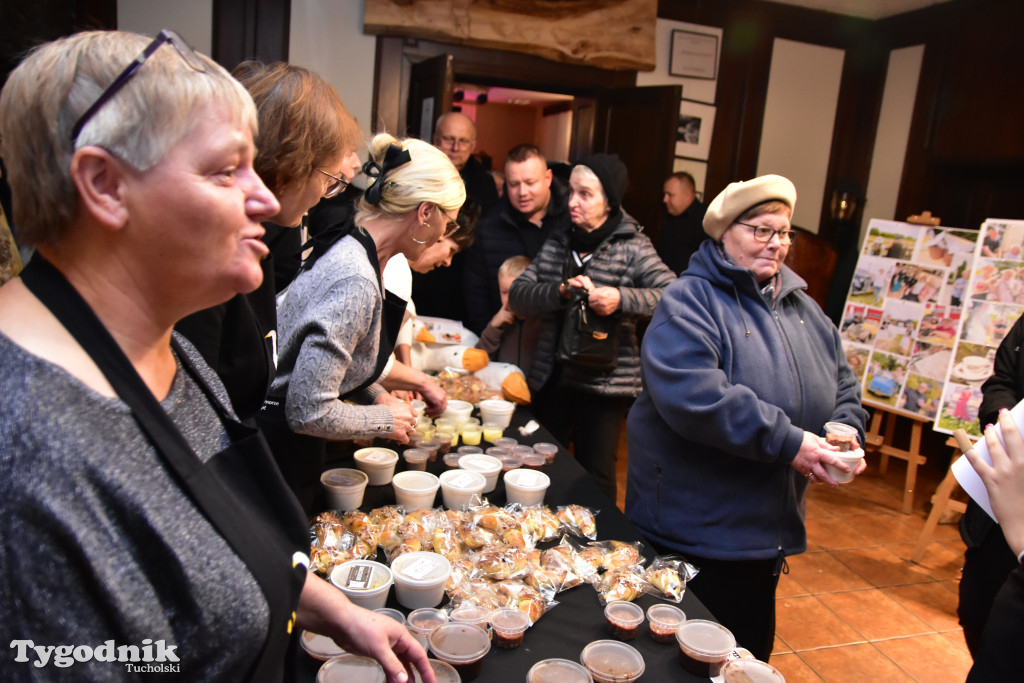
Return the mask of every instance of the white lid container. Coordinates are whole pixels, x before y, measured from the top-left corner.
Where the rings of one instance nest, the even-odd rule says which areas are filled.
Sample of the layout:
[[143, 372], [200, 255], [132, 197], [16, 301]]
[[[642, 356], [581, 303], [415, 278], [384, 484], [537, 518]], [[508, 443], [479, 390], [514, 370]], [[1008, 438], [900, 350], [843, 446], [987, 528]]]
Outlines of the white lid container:
[[392, 482], [398, 507], [403, 508], [408, 511], [432, 508], [440, 483], [438, 477], [430, 472], [413, 470], [398, 473], [393, 476]]
[[466, 455], [459, 459], [459, 467], [463, 469], [473, 471], [482, 474], [486, 480], [486, 484], [483, 492], [488, 493], [492, 491], [496, 488], [499, 475], [502, 469], [502, 462], [497, 458], [483, 454], [471, 454]]
[[448, 400], [446, 409], [441, 417], [452, 420], [457, 428], [462, 425], [471, 415], [474, 407], [473, 404], [466, 401], [456, 400]]
[[395, 558], [391, 565], [391, 569], [394, 579], [397, 599], [400, 604], [409, 609], [437, 606], [443, 600], [445, 584], [451, 572], [451, 563], [444, 556], [431, 552], [420, 551], [405, 553]]
[[504, 475], [507, 503], [519, 503], [525, 506], [539, 505], [543, 503], [546, 492], [550, 485], [550, 477], [546, 474], [537, 470], [520, 468], [508, 471]]
[[494, 422], [506, 428], [510, 425], [511, 419], [515, 409], [515, 404], [509, 401], [497, 399], [487, 399], [480, 402], [480, 411], [483, 422]]
[[335, 468], [324, 471], [320, 478], [321, 484], [325, 491], [331, 509], [338, 510], [344, 512], [357, 509], [362, 503], [368, 480], [367, 474], [357, 469], [347, 468]]
[[369, 485], [374, 486], [385, 485], [391, 482], [395, 467], [399, 457], [396, 451], [380, 447], [369, 447], [354, 451], [354, 457], [357, 468], [366, 473], [369, 479]]
[[385, 564], [363, 559], [358, 559], [343, 563], [335, 567], [330, 576], [331, 582], [343, 592], [354, 603], [367, 609], [373, 610], [384, 607], [393, 581], [392, 571]]
[[451, 469], [442, 473], [439, 478], [444, 506], [449, 509], [456, 510], [465, 510], [473, 501], [475, 496], [478, 500], [486, 485], [486, 479], [483, 474], [469, 470], [459, 469]]

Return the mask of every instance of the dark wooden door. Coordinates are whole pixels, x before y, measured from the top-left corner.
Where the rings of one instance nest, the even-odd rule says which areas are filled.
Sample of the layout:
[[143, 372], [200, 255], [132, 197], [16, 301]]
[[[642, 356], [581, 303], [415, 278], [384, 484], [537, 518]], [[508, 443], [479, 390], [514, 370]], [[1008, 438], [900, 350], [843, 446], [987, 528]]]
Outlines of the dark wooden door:
[[672, 173], [678, 117], [682, 88], [677, 85], [607, 89], [599, 94], [594, 127], [593, 152], [616, 153], [628, 168], [629, 181], [623, 202], [624, 208], [644, 226], [657, 229], [661, 222], [660, 216], [663, 206], [661, 201], [663, 181]]
[[432, 142], [434, 126], [440, 115], [451, 110], [454, 79], [453, 56], [449, 54], [442, 54], [419, 62], [411, 66], [407, 115], [406, 135]]

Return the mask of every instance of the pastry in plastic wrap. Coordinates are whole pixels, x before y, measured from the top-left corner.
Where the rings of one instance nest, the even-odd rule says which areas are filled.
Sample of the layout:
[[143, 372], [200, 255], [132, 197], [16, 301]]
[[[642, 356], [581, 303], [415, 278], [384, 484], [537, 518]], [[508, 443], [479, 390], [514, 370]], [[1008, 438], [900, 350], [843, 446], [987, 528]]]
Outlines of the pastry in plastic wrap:
[[601, 565], [602, 569], [609, 570], [643, 563], [644, 559], [640, 553], [640, 543], [629, 543], [621, 541], [611, 540], [606, 543], [607, 551], [602, 558]]
[[530, 618], [531, 624], [536, 622], [545, 612], [551, 603], [540, 591], [520, 581], [514, 580], [508, 580], [497, 583], [499, 592], [505, 599], [505, 606], [515, 607], [522, 611]]
[[493, 506], [483, 506], [473, 510], [473, 520], [475, 524], [486, 529], [496, 532], [500, 534], [511, 529], [519, 529], [519, 522], [515, 517], [504, 509]]
[[679, 555], [666, 555], [655, 558], [644, 574], [644, 577], [648, 582], [655, 593], [663, 597], [678, 603], [682, 600], [687, 582], [693, 579], [697, 574], [699, 570]]
[[553, 512], [545, 506], [520, 508], [515, 514], [524, 535], [529, 543], [532, 537], [534, 544], [557, 539], [561, 529], [561, 524]]
[[592, 540], [597, 538], [596, 518], [595, 520], [596, 513], [585, 507], [573, 504], [562, 507], [561, 506], [556, 514], [557, 519], [566, 527], [571, 531]]
[[616, 600], [634, 601], [639, 595], [648, 590], [649, 585], [635, 567], [622, 567], [607, 572], [602, 576], [600, 582], [595, 585], [602, 604]]
[[485, 577], [496, 580], [502, 580], [525, 575], [528, 562], [528, 555], [524, 550], [501, 544], [484, 548], [472, 554], [468, 557]]

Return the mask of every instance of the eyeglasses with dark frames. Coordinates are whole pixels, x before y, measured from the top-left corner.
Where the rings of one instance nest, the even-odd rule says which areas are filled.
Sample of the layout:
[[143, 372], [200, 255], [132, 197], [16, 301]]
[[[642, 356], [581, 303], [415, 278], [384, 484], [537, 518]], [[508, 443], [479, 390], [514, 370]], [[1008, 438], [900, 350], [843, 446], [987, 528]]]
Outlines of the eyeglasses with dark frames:
[[316, 170], [332, 179], [331, 183], [324, 192], [322, 197], [328, 199], [336, 196], [350, 185], [350, 181], [343, 176], [340, 177], [318, 168]]
[[794, 231], [789, 229], [785, 230], [778, 230], [765, 226], [759, 226], [736, 221], [737, 224], [747, 227], [752, 229], [754, 238], [758, 241], [764, 243], [769, 243], [775, 235], [778, 235], [780, 244], [784, 246], [791, 244], [794, 240], [796, 235]]
[[144, 49], [113, 81], [101, 94], [97, 99], [78, 119], [72, 128], [71, 137], [72, 146], [74, 146], [82, 129], [101, 107], [116, 95], [126, 84], [143, 64], [165, 43], [170, 43], [190, 67], [197, 71], [205, 73], [207, 68], [188, 44], [175, 31], [168, 29], [163, 29]]
[[449, 237], [459, 230], [460, 225], [454, 220], [451, 217], [440, 205], [436, 205], [441, 212], [448, 220], [442, 239]]

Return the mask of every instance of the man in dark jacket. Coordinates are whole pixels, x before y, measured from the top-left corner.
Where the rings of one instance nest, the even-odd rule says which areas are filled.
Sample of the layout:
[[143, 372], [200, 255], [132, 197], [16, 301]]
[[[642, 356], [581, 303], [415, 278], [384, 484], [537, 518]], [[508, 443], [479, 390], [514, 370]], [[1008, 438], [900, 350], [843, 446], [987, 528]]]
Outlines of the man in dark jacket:
[[[449, 112], [438, 118], [432, 143], [446, 154], [458, 170], [465, 185], [467, 197], [475, 201], [483, 215], [499, 201], [496, 182], [488, 169], [473, 156], [477, 143], [476, 125], [471, 118], [459, 112]], [[466, 262], [465, 251], [454, 255], [450, 267], [437, 269], [427, 273], [414, 273], [412, 295], [419, 314], [465, 321], [466, 311], [462, 297], [457, 294], [462, 286]]]
[[699, 248], [701, 242], [707, 237], [703, 230], [703, 221], [707, 208], [703, 203], [696, 199], [694, 178], [687, 172], [675, 172], [663, 184], [663, 202], [666, 208], [666, 212], [659, 237], [655, 245], [660, 257], [667, 266], [678, 275], [686, 269], [691, 255]]
[[521, 255], [533, 259], [550, 235], [570, 229], [567, 192], [561, 181], [555, 179], [541, 151], [532, 144], [520, 144], [510, 150], [505, 163], [506, 192], [495, 208], [485, 214], [478, 225], [476, 240], [467, 253], [463, 282], [466, 306], [465, 326], [480, 335], [501, 305], [497, 270], [506, 259]]

